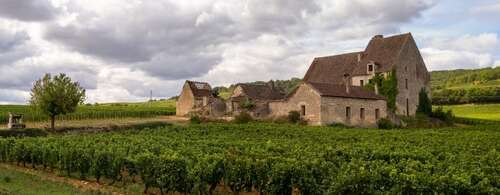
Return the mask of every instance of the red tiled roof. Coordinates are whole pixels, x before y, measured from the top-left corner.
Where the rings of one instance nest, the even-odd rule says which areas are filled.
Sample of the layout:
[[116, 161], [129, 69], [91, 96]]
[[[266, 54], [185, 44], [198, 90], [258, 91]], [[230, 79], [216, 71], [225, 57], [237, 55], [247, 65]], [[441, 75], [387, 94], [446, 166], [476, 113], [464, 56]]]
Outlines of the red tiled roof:
[[343, 83], [343, 75], [346, 73], [350, 73], [356, 66], [358, 62], [358, 55], [362, 54], [362, 52], [355, 52], [353, 53], [348, 53], [339, 55], [315, 58], [303, 79], [303, 80], [307, 82], [322, 83]]
[[318, 92], [321, 96], [334, 97], [342, 97], [351, 98], [368, 99], [381, 100], [385, 100], [386, 98], [362, 87], [356, 86], [350, 86], [349, 93], [347, 93], [346, 88], [346, 86], [342, 84], [320, 83], [315, 83], [307, 82], [310, 86]]

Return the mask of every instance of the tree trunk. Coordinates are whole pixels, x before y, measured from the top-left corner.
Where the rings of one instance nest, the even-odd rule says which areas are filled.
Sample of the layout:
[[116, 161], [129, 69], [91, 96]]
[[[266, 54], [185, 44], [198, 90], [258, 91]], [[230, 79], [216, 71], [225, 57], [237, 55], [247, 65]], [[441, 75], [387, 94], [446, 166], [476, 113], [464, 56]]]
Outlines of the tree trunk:
[[53, 115], [49, 118], [51, 118], [51, 130], [53, 130], [54, 132], [55, 128], [55, 115]]

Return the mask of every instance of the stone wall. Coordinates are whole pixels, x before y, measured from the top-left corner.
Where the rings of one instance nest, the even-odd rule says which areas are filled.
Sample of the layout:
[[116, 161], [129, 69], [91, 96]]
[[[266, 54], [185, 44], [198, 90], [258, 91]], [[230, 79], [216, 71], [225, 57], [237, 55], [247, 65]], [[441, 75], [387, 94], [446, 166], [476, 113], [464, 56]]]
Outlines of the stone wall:
[[[334, 97], [321, 97], [321, 125], [326, 125], [334, 123], [341, 123], [349, 126], [372, 127], [377, 127], [377, 122], [379, 118], [385, 118], [387, 115], [386, 100], [359, 99], [350, 98]], [[350, 110], [350, 116], [347, 118], [346, 111], [347, 106]], [[361, 108], [365, 109], [364, 110], [364, 118], [361, 117]], [[376, 118], [376, 109], [378, 109], [378, 118]]]
[[301, 111], [301, 107], [305, 105], [305, 115], [302, 117], [306, 120], [311, 124], [316, 125], [320, 125], [320, 104], [321, 98], [319, 94], [313, 89], [309, 85], [302, 83], [304, 84], [299, 85], [297, 89], [292, 96], [285, 100], [277, 101], [270, 101], [269, 106], [270, 116], [277, 117], [283, 116], [287, 116], [290, 111]]
[[430, 89], [430, 76], [425, 66], [425, 64], [415, 43], [413, 39], [409, 39], [408, 42], [403, 49], [401, 53], [396, 67], [398, 82], [398, 90], [399, 92], [396, 101], [396, 105], [397, 109], [396, 113], [400, 115], [405, 115], [409, 114], [411, 116], [415, 115], [418, 104], [418, 94], [422, 88], [426, 88], [429, 93]]
[[177, 101], [176, 106], [176, 115], [179, 116], [184, 116], [188, 114], [192, 109], [194, 105], [194, 96], [190, 88], [188, 83], [185, 83], [183, 87], [180, 95]]

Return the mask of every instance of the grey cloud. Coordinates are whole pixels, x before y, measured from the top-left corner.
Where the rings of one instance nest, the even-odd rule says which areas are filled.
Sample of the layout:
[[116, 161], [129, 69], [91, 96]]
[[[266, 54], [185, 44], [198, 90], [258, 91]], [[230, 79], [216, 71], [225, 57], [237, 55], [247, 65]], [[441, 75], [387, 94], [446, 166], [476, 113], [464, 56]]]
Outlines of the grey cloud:
[[24, 21], [44, 21], [53, 19], [56, 15], [58, 11], [56, 10], [48, 0], [2, 0], [0, 3], [0, 16], [2, 17]]
[[60, 73], [65, 73], [69, 76], [74, 80], [80, 82], [83, 88], [89, 89], [93, 89], [97, 88], [97, 71], [91, 69], [84, 66], [73, 66], [38, 64], [39, 65], [31, 64], [16, 64], [14, 65], [4, 66], [0, 66], [0, 86], [5, 89], [17, 89], [28, 90], [31, 88], [34, 81], [40, 78], [46, 73], [50, 73], [54, 75]]

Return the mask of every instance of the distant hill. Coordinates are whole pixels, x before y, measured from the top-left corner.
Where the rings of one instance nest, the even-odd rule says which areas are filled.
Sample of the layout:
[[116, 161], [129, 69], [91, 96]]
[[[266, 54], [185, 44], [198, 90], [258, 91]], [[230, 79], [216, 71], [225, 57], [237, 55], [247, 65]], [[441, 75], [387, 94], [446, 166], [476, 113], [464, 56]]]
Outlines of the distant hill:
[[431, 72], [431, 81], [433, 101], [436, 104], [452, 104], [475, 103], [483, 103], [500, 102], [500, 67], [488, 68], [465, 70], [461, 69], [457, 70], [441, 71], [437, 71]]
[[[464, 69], [440, 71], [435, 71], [431, 72], [431, 80], [432, 96], [434, 104], [453, 104], [476, 103], [496, 103], [500, 102], [500, 67], [488, 68], [464, 70]], [[302, 81], [298, 78], [293, 78], [289, 80], [276, 80], [276, 86], [280, 88], [288, 94]], [[236, 83], [228, 87], [215, 87], [214, 89], [218, 90], [220, 96], [227, 99], [236, 85]], [[250, 82], [253, 83], [264, 83], [264, 81]]]

